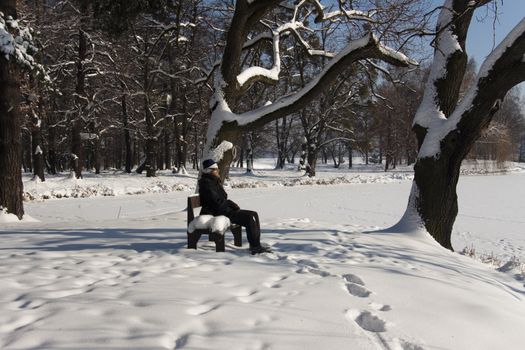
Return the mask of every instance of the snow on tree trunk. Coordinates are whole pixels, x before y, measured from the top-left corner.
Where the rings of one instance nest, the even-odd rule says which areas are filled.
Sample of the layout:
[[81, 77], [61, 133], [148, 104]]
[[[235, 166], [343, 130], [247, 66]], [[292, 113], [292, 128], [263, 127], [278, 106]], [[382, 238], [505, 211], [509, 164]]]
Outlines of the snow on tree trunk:
[[305, 136], [303, 139], [303, 141], [301, 144], [301, 151], [300, 158], [298, 166], [298, 171], [306, 170], [307, 166], [307, 146], [308, 142]]

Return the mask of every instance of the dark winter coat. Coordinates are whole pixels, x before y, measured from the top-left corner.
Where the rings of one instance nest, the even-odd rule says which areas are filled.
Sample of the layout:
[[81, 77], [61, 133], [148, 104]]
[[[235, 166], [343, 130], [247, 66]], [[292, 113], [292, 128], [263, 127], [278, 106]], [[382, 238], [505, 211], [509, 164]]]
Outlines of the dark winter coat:
[[215, 216], [222, 215], [229, 217], [236, 211], [240, 209], [237, 204], [227, 198], [227, 194], [222, 185], [220, 178], [209, 174], [203, 174], [198, 183], [200, 200], [202, 208], [200, 214], [210, 214]]

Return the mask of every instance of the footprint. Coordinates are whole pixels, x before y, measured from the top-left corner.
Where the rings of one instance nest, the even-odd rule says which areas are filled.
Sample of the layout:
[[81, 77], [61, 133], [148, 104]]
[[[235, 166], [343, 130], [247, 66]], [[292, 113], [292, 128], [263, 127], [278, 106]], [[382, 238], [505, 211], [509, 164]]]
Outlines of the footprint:
[[143, 307], [148, 307], [153, 305], [155, 304], [149, 301], [144, 300], [141, 300], [134, 302], [132, 305], [136, 307], [142, 308]]
[[319, 267], [318, 264], [309, 260], [303, 259], [297, 261], [297, 264], [306, 266], [314, 268], [318, 268]]
[[194, 316], [198, 316], [209, 313], [210, 312], [219, 308], [219, 305], [207, 304], [202, 304], [197, 306], [186, 309], [186, 314]]
[[356, 284], [364, 286], [365, 284], [360, 277], [357, 276], [349, 273], [349, 274], [342, 275], [342, 277], [345, 281]]
[[360, 312], [358, 316], [354, 318], [355, 314], [355, 310], [350, 310], [352, 311], [347, 312], [347, 316], [357, 323], [359, 326], [365, 330], [376, 333], [385, 332], [386, 330], [386, 322], [380, 318], [374, 315], [368, 311], [364, 311]]
[[370, 296], [371, 292], [367, 289], [361, 285], [353, 283], [349, 283], [345, 285], [347, 290], [351, 295], [358, 297], [360, 297], [364, 298]]
[[330, 273], [316, 268], [308, 268], [307, 266], [307, 271], [313, 274], [317, 275], [321, 277], [327, 277], [331, 275]]
[[175, 342], [173, 349], [179, 349], [185, 346], [188, 342], [190, 335], [191, 334], [184, 334], [176, 339]]

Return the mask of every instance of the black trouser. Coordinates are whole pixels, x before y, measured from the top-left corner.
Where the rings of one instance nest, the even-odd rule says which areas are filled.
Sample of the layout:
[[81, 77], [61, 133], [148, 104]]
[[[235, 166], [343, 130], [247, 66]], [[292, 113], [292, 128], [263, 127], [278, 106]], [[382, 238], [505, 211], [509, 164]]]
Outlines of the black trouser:
[[250, 247], [256, 247], [260, 246], [260, 227], [259, 218], [257, 212], [248, 210], [238, 210], [229, 216], [231, 222], [235, 224], [240, 225], [246, 228], [248, 241], [249, 241]]

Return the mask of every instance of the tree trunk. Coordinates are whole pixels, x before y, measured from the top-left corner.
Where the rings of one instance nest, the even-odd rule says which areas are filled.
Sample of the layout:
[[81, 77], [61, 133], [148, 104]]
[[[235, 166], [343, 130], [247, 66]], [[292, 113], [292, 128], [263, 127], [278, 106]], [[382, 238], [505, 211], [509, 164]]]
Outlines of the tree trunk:
[[[79, 44], [77, 62], [77, 71], [76, 92], [79, 97], [76, 98], [78, 107], [78, 116], [74, 117], [72, 131], [72, 143], [71, 148], [72, 152], [71, 163], [71, 167], [76, 178], [78, 179], [82, 178], [83, 152], [83, 148], [81, 136], [82, 126], [82, 117], [85, 107], [85, 102], [80, 97], [85, 97], [85, 79], [84, 62], [87, 57], [87, 39], [83, 28], [79, 28], [78, 32], [79, 38]], [[85, 14], [86, 9], [84, 6], [81, 14]]]
[[164, 141], [163, 148], [164, 160], [165, 168], [167, 169], [171, 169], [172, 164], [171, 163], [170, 139], [168, 129], [167, 120], [165, 124], [164, 135]]
[[316, 146], [317, 140], [313, 139], [315, 140], [308, 140], [307, 145], [308, 150], [307, 153], [307, 158], [306, 171], [309, 177], [315, 177], [316, 175], [316, 167], [319, 149]]
[[44, 158], [41, 139], [41, 119], [34, 115], [31, 121], [31, 136], [32, 142], [31, 147], [33, 160], [34, 176], [39, 178], [41, 181], [45, 181], [44, 172]]
[[525, 162], [525, 137], [522, 137], [521, 141], [519, 154], [519, 158], [518, 162]]
[[55, 142], [56, 144], [56, 130], [54, 125], [50, 126], [48, 125], [48, 135], [47, 151], [47, 155], [48, 173], [52, 175], [56, 175], [57, 171], [57, 166], [56, 147]]
[[161, 131], [160, 136], [161, 136], [159, 142], [157, 142], [156, 161], [156, 168], [161, 171], [165, 169], [164, 158], [164, 131]]
[[94, 164], [95, 172], [96, 174], [100, 174], [101, 166], [101, 154], [100, 149], [101, 145], [101, 141], [100, 137], [98, 137], [93, 141], [94, 143]]
[[[0, 170], [0, 208], [6, 209], [8, 213], [14, 214], [21, 220], [24, 214], [23, 201], [23, 187], [21, 175], [21, 131], [19, 105], [20, 97], [20, 90], [18, 82], [20, 72], [13, 59], [7, 60], [4, 55], [0, 55]], [[0, 2], [0, 11], [7, 15], [17, 18], [16, 7], [16, 0], [5, 0]]]
[[186, 96], [183, 96], [182, 115], [180, 134], [179, 139], [180, 137], [179, 152], [179, 172], [183, 174], [187, 174], [186, 168], [188, 147], [187, 138], [188, 133], [189, 129], [188, 124], [188, 119], [189, 115], [187, 109], [187, 101]]
[[[146, 138], [145, 147], [146, 157], [145, 161], [146, 177], [156, 177], [156, 146], [157, 142], [156, 131], [154, 126], [155, 118], [150, 108], [149, 93], [149, 57], [145, 57], [144, 60], [143, 74], [144, 94], [144, 108], [146, 127]], [[144, 52], [148, 52], [148, 37], [146, 36]]]
[[72, 132], [72, 144], [71, 167], [74, 173], [74, 176], [78, 179], [82, 178], [82, 161], [83, 157], [82, 142], [80, 134], [82, 129], [80, 120], [76, 119], [73, 123]]
[[308, 142], [306, 137], [303, 138], [303, 142], [301, 145], [301, 153], [298, 168], [299, 172], [300, 170], [304, 170], [306, 169], [307, 161], [307, 144]]
[[246, 145], [247, 143], [246, 168], [246, 173], [251, 174], [253, 171], [253, 148], [252, 144], [253, 138], [251, 132], [248, 135]]
[[121, 100], [122, 114], [124, 130], [123, 131], [124, 135], [125, 147], [125, 169], [126, 173], [131, 173], [133, 162], [133, 155], [132, 150], [131, 137], [129, 127], [129, 119], [127, 109], [126, 95], [123, 93]]
[[149, 103], [145, 101], [146, 113], [146, 117], [147, 133], [145, 145], [145, 161], [146, 177], [156, 177], [156, 144], [157, 146], [156, 138], [154, 134], [153, 117], [149, 111]]
[[21, 135], [22, 139], [22, 165], [25, 173], [31, 173], [33, 172], [32, 155], [31, 139], [31, 135], [27, 130], [23, 130]]
[[351, 169], [353, 165], [353, 151], [352, 146], [349, 145], [348, 147], [349, 161], [349, 169]]

